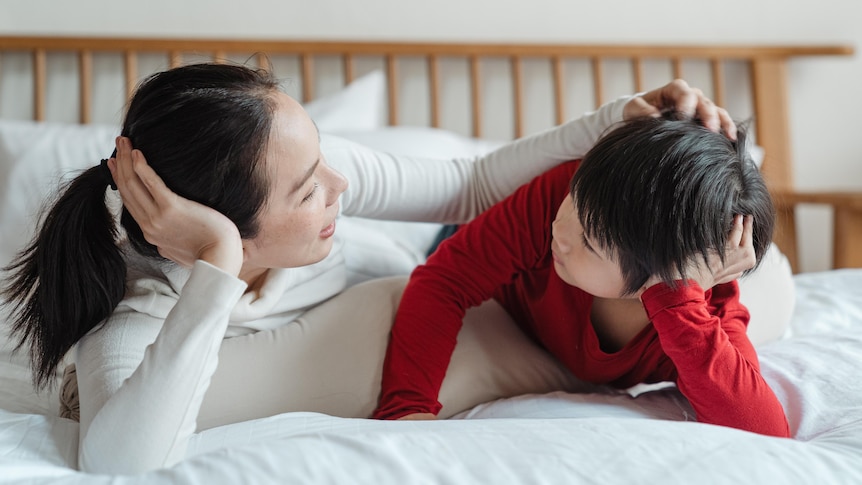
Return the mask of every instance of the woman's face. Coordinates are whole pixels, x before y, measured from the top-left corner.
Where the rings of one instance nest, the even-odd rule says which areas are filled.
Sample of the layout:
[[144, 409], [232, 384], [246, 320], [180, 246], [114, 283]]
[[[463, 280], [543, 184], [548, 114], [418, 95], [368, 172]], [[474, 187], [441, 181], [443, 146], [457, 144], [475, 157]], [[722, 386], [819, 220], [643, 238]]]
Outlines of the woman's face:
[[347, 187], [347, 180], [339, 173], [328, 166], [321, 152], [317, 128], [301, 106], [286, 94], [279, 92], [276, 96], [276, 110], [264, 161], [264, 167], [271, 185], [268, 198], [259, 217], [260, 229], [256, 237], [244, 241], [245, 259], [241, 276], [248, 282], [268, 268], [298, 267], [318, 262], [328, 255], [332, 247], [336, 216], [339, 210], [338, 197]]
[[562, 280], [595, 296], [605, 298], [619, 298], [623, 296], [625, 286], [620, 267], [601, 246], [588, 238], [585, 234], [572, 196], [567, 196], [561, 204], [552, 226], [552, 241], [551, 246], [554, 262], [554, 269]]

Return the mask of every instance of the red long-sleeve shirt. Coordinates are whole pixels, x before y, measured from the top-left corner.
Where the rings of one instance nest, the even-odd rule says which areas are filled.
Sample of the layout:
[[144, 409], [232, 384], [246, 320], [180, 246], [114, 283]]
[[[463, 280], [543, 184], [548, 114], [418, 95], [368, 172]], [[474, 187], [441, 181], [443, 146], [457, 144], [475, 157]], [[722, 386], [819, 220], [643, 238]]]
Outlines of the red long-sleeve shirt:
[[789, 436], [789, 429], [781, 404], [761, 376], [755, 351], [746, 334], [749, 314], [740, 301], [736, 281], [704, 291], [694, 282], [675, 288], [661, 283], [646, 290], [641, 299], [651, 323], [619, 350], [609, 354], [600, 349], [599, 340], [589, 319], [593, 296], [562, 281], [554, 270], [550, 247], [552, 223], [560, 202], [568, 195], [568, 183], [579, 163], [570, 161], [538, 177], [464, 227], [442, 244], [426, 263], [415, 270], [401, 300], [385, 361], [380, 402], [374, 418], [392, 419], [413, 413], [437, 413], [442, 408], [437, 398], [466, 310], [492, 297], [502, 304], [520, 326], [566, 365], [581, 380], [625, 388], [641, 382], [675, 381], [695, 410], [698, 420], [775, 436]]

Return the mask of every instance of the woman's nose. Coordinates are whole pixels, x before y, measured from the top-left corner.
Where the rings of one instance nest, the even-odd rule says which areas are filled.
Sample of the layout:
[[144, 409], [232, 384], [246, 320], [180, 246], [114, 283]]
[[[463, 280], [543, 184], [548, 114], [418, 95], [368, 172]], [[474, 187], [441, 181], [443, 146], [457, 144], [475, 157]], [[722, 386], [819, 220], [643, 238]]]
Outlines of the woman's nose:
[[329, 187], [327, 205], [330, 205], [335, 203], [340, 195], [348, 188], [348, 180], [339, 172], [331, 168], [331, 180], [328, 185]]

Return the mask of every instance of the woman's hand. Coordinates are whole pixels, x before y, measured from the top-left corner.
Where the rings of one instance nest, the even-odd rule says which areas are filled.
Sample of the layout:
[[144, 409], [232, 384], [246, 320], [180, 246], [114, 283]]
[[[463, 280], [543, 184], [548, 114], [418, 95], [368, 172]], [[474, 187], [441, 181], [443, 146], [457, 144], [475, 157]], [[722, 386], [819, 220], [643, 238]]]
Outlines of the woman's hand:
[[[753, 268], [756, 264], [756, 255], [753, 245], [753, 216], [736, 215], [725, 248], [725, 259], [722, 263], [720, 256], [712, 251], [706, 261], [699, 257], [694, 258], [686, 269], [686, 277], [698, 283], [702, 289], [706, 290], [716, 285], [726, 283], [737, 279], [747, 270]], [[653, 275], [642, 288], [641, 293], [651, 286], [661, 282], [660, 277]]]
[[128, 137], [117, 137], [117, 157], [109, 160], [108, 166], [122, 198], [123, 204], [141, 228], [146, 241], [157, 247], [159, 254], [183, 266], [189, 267], [198, 259], [205, 261], [233, 275], [238, 275], [243, 263], [243, 249], [241, 237], [234, 223], [214, 209], [181, 197], [169, 189], [149, 165], [140, 150], [134, 150]]
[[677, 79], [660, 88], [648, 92], [634, 98], [625, 105], [623, 115], [625, 120], [645, 116], [659, 117], [663, 111], [674, 110], [682, 113], [689, 117], [696, 117], [709, 129], [716, 132], [723, 131], [728, 138], [736, 141], [737, 133], [736, 126], [726, 110], [717, 106], [698, 89], [690, 87], [683, 79]]

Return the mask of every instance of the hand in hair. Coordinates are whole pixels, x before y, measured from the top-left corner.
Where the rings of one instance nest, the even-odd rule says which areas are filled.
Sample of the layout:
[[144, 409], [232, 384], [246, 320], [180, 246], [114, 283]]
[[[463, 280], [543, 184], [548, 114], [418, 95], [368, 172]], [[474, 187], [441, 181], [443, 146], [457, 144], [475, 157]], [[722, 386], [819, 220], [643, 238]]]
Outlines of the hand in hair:
[[[696, 282], [704, 291], [716, 285], [730, 282], [740, 277], [745, 271], [755, 267], [757, 262], [753, 242], [753, 219], [751, 215], [744, 216], [736, 215], [725, 249], [724, 262], [717, 252], [711, 252], [707, 261], [697, 258], [690, 262], [686, 270], [687, 278]], [[652, 276], [642, 288], [641, 293], [650, 287], [663, 281], [657, 276]]]
[[736, 140], [737, 129], [735, 124], [726, 110], [717, 106], [699, 89], [690, 87], [683, 79], [677, 79], [660, 88], [648, 92], [634, 98], [625, 105], [623, 115], [625, 120], [648, 116], [659, 117], [663, 112], [673, 110], [681, 113], [688, 117], [699, 119], [702, 124], [712, 131], [723, 132], [732, 140]]
[[149, 165], [140, 150], [133, 150], [130, 139], [123, 137], [117, 137], [117, 158], [109, 160], [108, 165], [122, 198], [123, 204], [141, 228], [147, 241], [157, 247], [160, 255], [186, 267], [192, 266], [197, 259], [203, 260], [233, 275], [238, 275], [243, 262], [243, 247], [238, 229], [232, 221], [214, 209], [181, 197], [169, 189]]

